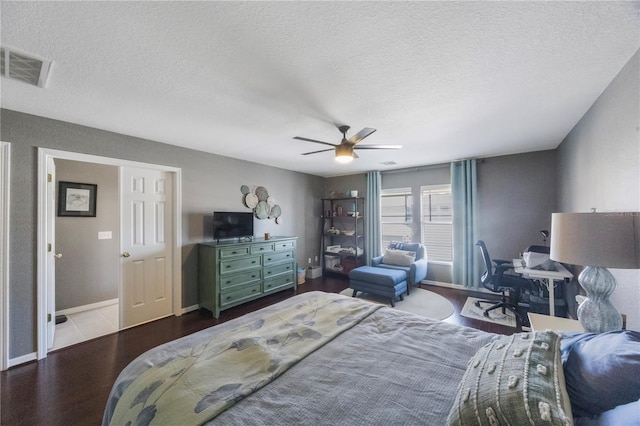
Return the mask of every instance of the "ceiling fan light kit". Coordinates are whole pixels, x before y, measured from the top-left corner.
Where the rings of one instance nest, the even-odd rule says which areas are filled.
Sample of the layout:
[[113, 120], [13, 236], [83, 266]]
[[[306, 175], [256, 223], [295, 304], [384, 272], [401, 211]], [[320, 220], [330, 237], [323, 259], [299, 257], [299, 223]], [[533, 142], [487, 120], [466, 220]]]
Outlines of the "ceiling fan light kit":
[[[376, 129], [370, 128], [364, 128], [355, 135], [348, 139], [346, 137], [346, 132], [351, 128], [348, 126], [342, 125], [337, 128], [344, 135], [340, 144], [335, 144], [297, 136], [293, 138], [300, 140], [332, 146], [335, 153], [335, 161], [342, 164], [347, 164], [353, 161], [354, 158], [358, 158], [358, 155], [354, 151], [354, 149], [392, 149], [396, 150], [402, 147], [399, 145], [367, 145], [355, 146], [362, 140], [376, 131]], [[333, 150], [331, 148], [322, 150], [304, 153], [301, 155], [309, 155]]]
[[335, 161], [342, 164], [347, 164], [353, 161], [354, 156], [353, 155], [353, 147], [345, 145], [340, 145], [335, 147]]

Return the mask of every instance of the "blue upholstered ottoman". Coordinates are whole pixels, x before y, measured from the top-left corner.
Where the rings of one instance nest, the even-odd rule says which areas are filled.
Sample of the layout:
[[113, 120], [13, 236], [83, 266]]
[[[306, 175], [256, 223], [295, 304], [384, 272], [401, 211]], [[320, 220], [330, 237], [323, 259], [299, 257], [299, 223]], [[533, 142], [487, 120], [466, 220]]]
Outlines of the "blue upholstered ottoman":
[[391, 306], [395, 306], [395, 298], [398, 297], [403, 301], [403, 295], [407, 290], [406, 272], [402, 270], [391, 269], [366, 266], [361, 266], [350, 271], [349, 274], [350, 283], [349, 287], [354, 290], [353, 297], [355, 297], [358, 291], [391, 298]]

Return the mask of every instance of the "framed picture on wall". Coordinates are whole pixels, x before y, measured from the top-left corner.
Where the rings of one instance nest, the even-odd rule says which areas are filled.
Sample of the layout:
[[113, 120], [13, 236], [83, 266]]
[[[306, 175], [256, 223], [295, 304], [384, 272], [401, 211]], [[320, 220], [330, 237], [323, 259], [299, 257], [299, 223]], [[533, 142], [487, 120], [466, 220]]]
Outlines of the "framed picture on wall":
[[96, 217], [97, 188], [97, 184], [90, 184], [70, 182], [60, 181], [58, 187], [58, 216], [81, 217]]

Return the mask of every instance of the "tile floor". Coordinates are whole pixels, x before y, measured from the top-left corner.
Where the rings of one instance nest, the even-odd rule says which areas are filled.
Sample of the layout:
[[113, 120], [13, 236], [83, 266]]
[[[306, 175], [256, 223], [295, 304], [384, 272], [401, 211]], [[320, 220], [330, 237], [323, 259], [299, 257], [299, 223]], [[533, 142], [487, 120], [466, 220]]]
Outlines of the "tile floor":
[[119, 304], [114, 304], [109, 306], [97, 309], [85, 311], [67, 315], [67, 321], [56, 325], [56, 329], [54, 339], [54, 344], [50, 350], [58, 349], [118, 331], [118, 326]]

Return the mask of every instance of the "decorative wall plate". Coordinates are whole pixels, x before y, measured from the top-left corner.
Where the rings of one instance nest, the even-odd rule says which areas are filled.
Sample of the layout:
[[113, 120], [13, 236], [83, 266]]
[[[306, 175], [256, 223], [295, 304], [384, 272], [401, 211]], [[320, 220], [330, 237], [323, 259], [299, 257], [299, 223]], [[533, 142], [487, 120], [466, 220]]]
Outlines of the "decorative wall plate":
[[240, 191], [241, 189], [241, 193], [245, 195], [249, 193], [250, 191], [249, 187], [246, 185], [242, 185]]
[[270, 208], [276, 205], [276, 201], [274, 197], [270, 196], [269, 196], [266, 201]]
[[256, 188], [255, 193], [257, 196], [259, 201], [267, 201], [268, 197], [268, 192], [266, 188], [262, 186], [260, 186]]
[[247, 207], [254, 209], [258, 204], [258, 197], [253, 193], [247, 193], [244, 200]]
[[271, 215], [275, 217], [276, 219], [280, 217], [282, 212], [281, 211], [281, 207], [278, 205], [274, 205], [271, 209]]
[[254, 210], [255, 214], [258, 219], [266, 219], [268, 218], [270, 209], [266, 202], [267, 201], [259, 201], [257, 205]]

